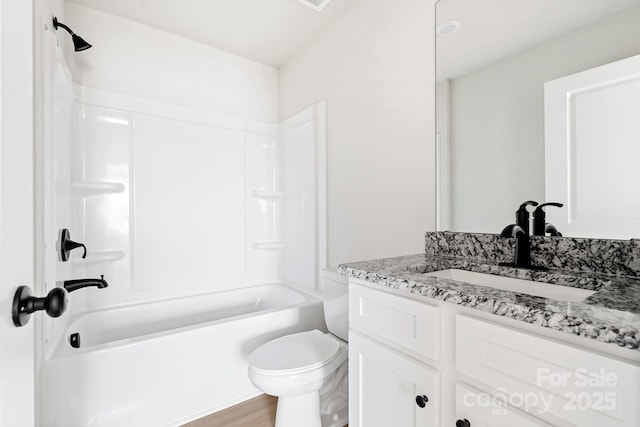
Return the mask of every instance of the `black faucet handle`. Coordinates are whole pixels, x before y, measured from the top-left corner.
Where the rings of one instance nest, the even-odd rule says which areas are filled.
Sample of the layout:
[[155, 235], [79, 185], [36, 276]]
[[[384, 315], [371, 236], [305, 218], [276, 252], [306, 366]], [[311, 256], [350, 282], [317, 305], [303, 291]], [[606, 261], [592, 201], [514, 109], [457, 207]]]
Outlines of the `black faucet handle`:
[[534, 211], [534, 214], [539, 211], [544, 212], [542, 209], [544, 207], [548, 206], [552, 206], [556, 207], [561, 208], [565, 205], [564, 204], [557, 202], [549, 202], [545, 203], [538, 205]]
[[552, 224], [550, 223], [546, 223], [544, 231], [545, 231], [545, 235], [547, 233], [549, 233], [550, 236], [557, 237], [562, 237], [562, 233]]
[[564, 206], [562, 203], [554, 202], [550, 202], [541, 204], [534, 210], [533, 215], [533, 230], [532, 234], [538, 236], [544, 236], [546, 232], [546, 212], [542, 209], [547, 206], [552, 206], [560, 208]]
[[516, 224], [510, 224], [503, 229], [500, 234], [502, 238], [508, 238], [513, 237], [513, 230], [516, 226]]
[[501, 233], [501, 237], [504, 238], [513, 238], [518, 236], [518, 234], [523, 235], [528, 235], [526, 231], [521, 227], [515, 224], [510, 224], [503, 229]]
[[73, 241], [70, 237], [70, 233], [68, 229], [62, 229], [60, 234], [59, 247], [60, 261], [64, 262], [68, 261], [70, 252], [75, 249], [80, 247], [83, 248], [83, 252], [82, 259], [86, 258], [87, 253], [87, 249], [85, 245], [81, 243]]
[[531, 201], [526, 201], [522, 203], [521, 204], [519, 208], [520, 209], [526, 209], [527, 206], [534, 206], [534, 207], [539, 205], [538, 202], [530, 200]]

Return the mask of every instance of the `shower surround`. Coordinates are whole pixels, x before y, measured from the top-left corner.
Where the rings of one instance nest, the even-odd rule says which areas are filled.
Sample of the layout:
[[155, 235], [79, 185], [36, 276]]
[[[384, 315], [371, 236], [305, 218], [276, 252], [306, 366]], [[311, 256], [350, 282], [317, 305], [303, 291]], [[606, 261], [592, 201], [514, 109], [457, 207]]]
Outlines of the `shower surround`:
[[[77, 85], [54, 42], [45, 53], [54, 58], [49, 64], [46, 96], [49, 107], [44, 149], [46, 285], [49, 289], [62, 280], [104, 276], [110, 286], [104, 289], [84, 289], [70, 294], [68, 310], [62, 317], [42, 321], [42, 412], [50, 426], [159, 424], [178, 425], [260, 394], [246, 378], [246, 355], [269, 339], [297, 331], [325, 328], [320, 302], [315, 296], [319, 266], [324, 262], [324, 241], [317, 237], [323, 229], [325, 148], [325, 105], [322, 101], [279, 123], [265, 122]], [[57, 260], [58, 232], [69, 228], [74, 240], [86, 244], [87, 257], [74, 252], [67, 263]], [[176, 364], [190, 367], [192, 375], [165, 375]], [[167, 397], [182, 396], [169, 412], [157, 410]], [[108, 399], [96, 398], [101, 393], [114, 396]], [[125, 330], [136, 332], [131, 336], [121, 335]], [[71, 344], [71, 335], [81, 336]], [[162, 377], [162, 387], [154, 378]]]

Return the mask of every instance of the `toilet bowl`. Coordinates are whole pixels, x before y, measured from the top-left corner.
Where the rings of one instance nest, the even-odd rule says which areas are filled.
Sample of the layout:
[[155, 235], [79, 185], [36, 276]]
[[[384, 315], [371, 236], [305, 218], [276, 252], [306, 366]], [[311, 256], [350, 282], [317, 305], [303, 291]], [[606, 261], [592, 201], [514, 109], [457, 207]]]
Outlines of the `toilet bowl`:
[[322, 292], [325, 321], [330, 334], [315, 330], [280, 337], [264, 344], [253, 351], [249, 357], [248, 375], [252, 383], [262, 392], [278, 397], [276, 416], [276, 427], [342, 427], [348, 423], [348, 346], [348, 283], [345, 277], [323, 270]]
[[[341, 426], [346, 424], [346, 383], [347, 379], [346, 366], [348, 352], [346, 343], [333, 335], [324, 333], [318, 330], [313, 330], [277, 338], [257, 348], [249, 357], [248, 375], [253, 384], [260, 390], [268, 394], [278, 397], [276, 416], [276, 427], [314, 427]], [[336, 394], [344, 394], [344, 407], [336, 409]], [[323, 423], [322, 407], [330, 408], [331, 414], [325, 414]], [[336, 378], [338, 372], [341, 378]]]

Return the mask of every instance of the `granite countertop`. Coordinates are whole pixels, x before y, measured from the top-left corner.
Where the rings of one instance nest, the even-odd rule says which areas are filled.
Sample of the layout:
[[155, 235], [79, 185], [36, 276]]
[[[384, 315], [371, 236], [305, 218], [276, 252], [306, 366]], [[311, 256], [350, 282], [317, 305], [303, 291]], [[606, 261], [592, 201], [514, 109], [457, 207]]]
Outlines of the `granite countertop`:
[[[540, 326], [640, 351], [640, 278], [596, 273], [567, 272], [562, 270], [541, 271], [499, 266], [497, 262], [464, 260], [459, 258], [421, 254], [339, 265], [339, 273], [391, 288], [521, 321]], [[556, 300], [445, 279], [427, 276], [424, 273], [452, 268], [499, 275], [597, 291], [581, 303]]]

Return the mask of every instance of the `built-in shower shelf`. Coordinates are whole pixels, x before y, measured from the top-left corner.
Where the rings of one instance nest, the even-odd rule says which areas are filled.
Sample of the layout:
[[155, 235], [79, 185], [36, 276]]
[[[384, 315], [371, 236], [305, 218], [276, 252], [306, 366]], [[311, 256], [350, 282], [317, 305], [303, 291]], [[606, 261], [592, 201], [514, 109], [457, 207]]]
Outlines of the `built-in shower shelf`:
[[87, 197], [110, 194], [123, 193], [126, 187], [123, 183], [110, 181], [73, 181], [72, 186], [73, 191], [77, 196]]
[[279, 241], [272, 241], [270, 242], [256, 242], [252, 244], [253, 249], [260, 250], [270, 251], [274, 251], [279, 250], [284, 248], [284, 243]]
[[94, 265], [118, 261], [125, 257], [125, 251], [101, 251], [99, 252], [88, 252], [86, 258], [74, 258], [72, 261], [72, 265], [81, 267]]
[[251, 194], [253, 197], [268, 200], [279, 200], [284, 198], [284, 192], [275, 191], [259, 190], [254, 190]]

